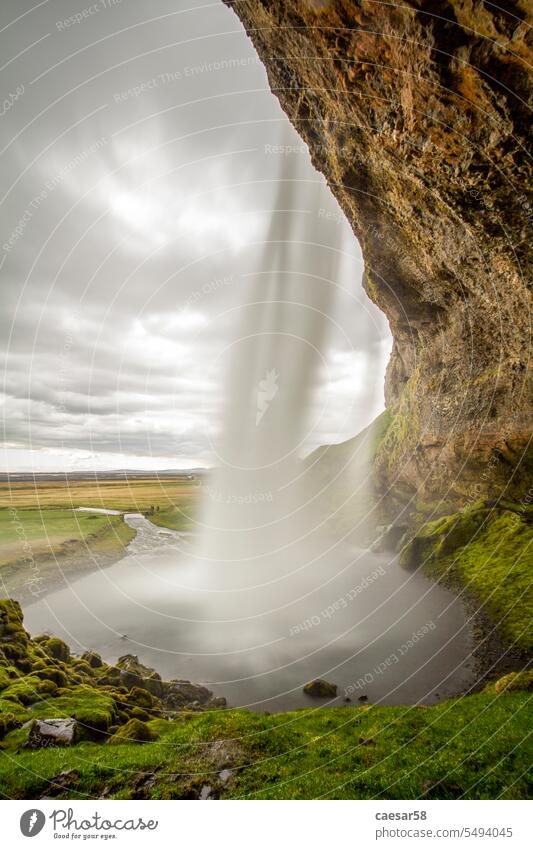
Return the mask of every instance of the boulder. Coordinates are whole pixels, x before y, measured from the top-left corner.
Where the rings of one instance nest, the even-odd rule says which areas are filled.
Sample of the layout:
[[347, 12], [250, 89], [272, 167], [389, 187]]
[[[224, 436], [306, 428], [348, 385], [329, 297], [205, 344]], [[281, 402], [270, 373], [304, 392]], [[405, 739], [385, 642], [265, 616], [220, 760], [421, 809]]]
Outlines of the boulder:
[[208, 705], [212, 698], [212, 692], [205, 687], [191, 682], [187, 680], [173, 680], [165, 684], [164, 702], [167, 706], [176, 709], [188, 707], [198, 707]]
[[142, 721], [138, 719], [130, 719], [124, 726], [120, 727], [116, 733], [109, 739], [108, 744], [139, 743], [150, 742], [157, 739], [157, 735], [153, 733], [149, 727]]
[[303, 692], [310, 696], [317, 698], [328, 698], [335, 697], [337, 693], [337, 685], [328, 682], [322, 679], [316, 679], [304, 685]]
[[75, 740], [76, 724], [76, 719], [70, 718], [58, 718], [43, 720], [34, 720], [30, 728], [27, 741], [25, 745], [28, 748], [42, 748], [72, 745]]
[[117, 660], [116, 667], [119, 670], [121, 683], [128, 689], [132, 689], [136, 687], [147, 690], [153, 695], [157, 697], [162, 697], [164, 689], [160, 675], [151, 668], [143, 665], [139, 660], [137, 656], [131, 655], [124, 655]]
[[94, 669], [102, 667], [103, 663], [102, 659], [99, 654], [91, 651], [87, 651], [82, 654], [81, 659], [87, 663], [90, 667]]
[[70, 650], [67, 644], [57, 637], [52, 637], [42, 644], [43, 648], [49, 656], [57, 660], [67, 663], [70, 659]]

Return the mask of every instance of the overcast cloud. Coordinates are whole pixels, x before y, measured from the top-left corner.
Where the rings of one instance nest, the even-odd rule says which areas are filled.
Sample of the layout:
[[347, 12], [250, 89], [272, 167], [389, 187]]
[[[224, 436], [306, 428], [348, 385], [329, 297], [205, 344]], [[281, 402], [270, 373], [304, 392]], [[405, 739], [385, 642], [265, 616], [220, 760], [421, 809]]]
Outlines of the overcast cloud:
[[[321, 176], [313, 170], [305, 146], [292, 130], [292, 152], [275, 152], [287, 120], [268, 87], [266, 75], [235, 15], [220, 2], [113, 0], [95, 2], [5, 0], [0, 11], [4, 100], [0, 122], [3, 167], [1, 180], [2, 376], [4, 467], [10, 470], [137, 467], [171, 468], [210, 463], [222, 396], [224, 350], [237, 337], [245, 305], [256, 296], [282, 155], [290, 156], [291, 172], [305, 190], [296, 195], [292, 212], [321, 223], [321, 241], [344, 251], [336, 287], [316, 401], [324, 411], [307, 449], [348, 438], [365, 426], [383, 406], [382, 379], [391, 344], [386, 321], [361, 289], [362, 263], [359, 248]], [[291, 270], [302, 275], [302, 297], [314, 266], [315, 247], [291, 253]]]

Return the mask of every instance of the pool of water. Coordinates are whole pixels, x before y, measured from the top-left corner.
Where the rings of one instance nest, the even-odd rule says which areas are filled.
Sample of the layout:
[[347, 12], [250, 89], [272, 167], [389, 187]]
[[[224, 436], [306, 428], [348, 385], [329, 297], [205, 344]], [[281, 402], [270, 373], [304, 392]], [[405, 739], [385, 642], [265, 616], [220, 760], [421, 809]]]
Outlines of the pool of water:
[[[185, 678], [208, 685], [218, 695], [224, 695], [232, 706], [274, 711], [324, 704], [359, 704], [359, 700], [386, 704], [431, 703], [459, 692], [471, 681], [475, 670], [471, 655], [473, 639], [467, 613], [457, 597], [418, 572], [405, 572], [392, 557], [376, 554], [346, 542], [316, 556], [307, 550], [298, 561], [282, 557], [249, 567], [243, 582], [242, 564], [207, 564], [197, 552], [192, 537], [157, 527], [140, 515], [129, 514], [124, 519], [138, 532], [125, 557], [114, 565], [86, 576], [24, 608], [25, 626], [32, 634], [50, 632], [66, 640], [74, 651], [96, 650], [110, 663], [125, 653], [135, 654], [144, 663], [157, 669], [164, 678]], [[304, 684], [318, 676], [338, 686], [336, 699], [313, 701], [301, 691]], [[236, 577], [233, 590], [226, 570]], [[225, 568], [225, 581], [217, 580]]]

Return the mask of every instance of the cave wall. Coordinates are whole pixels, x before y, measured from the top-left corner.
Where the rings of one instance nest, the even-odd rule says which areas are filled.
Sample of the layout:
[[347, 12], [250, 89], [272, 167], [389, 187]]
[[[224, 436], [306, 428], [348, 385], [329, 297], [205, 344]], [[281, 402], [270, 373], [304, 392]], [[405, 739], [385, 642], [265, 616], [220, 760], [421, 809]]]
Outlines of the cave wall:
[[325, 176], [361, 244], [365, 261], [365, 289], [389, 320], [395, 343], [386, 376], [386, 403], [394, 418], [376, 458], [376, 475], [381, 487], [397, 498], [461, 503], [502, 493], [518, 500], [526, 492], [531, 415], [530, 352], [530, 255], [528, 241], [533, 214], [527, 134], [530, 121], [532, 42], [525, 2], [505, 2], [506, 10], [475, 0], [402, 0], [401, 6], [369, 0], [223, 0], [238, 14], [266, 67], [271, 88], [311, 152], [314, 165]]

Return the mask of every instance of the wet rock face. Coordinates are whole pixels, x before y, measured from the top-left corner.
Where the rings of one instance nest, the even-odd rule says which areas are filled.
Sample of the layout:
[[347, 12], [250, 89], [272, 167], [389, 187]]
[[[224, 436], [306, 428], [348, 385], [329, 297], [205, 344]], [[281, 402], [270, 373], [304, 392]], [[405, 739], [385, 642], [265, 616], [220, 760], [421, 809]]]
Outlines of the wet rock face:
[[226, 0], [243, 22], [266, 67], [272, 90], [311, 151], [314, 166], [325, 175], [362, 246], [366, 270], [364, 286], [389, 319], [395, 343], [386, 378], [386, 402], [395, 419], [377, 457], [376, 470], [382, 486], [429, 501], [442, 497], [460, 502], [473, 495], [496, 494], [511, 482], [506, 494], [522, 495], [527, 472], [525, 462], [511, 480], [529, 437], [527, 368], [530, 323], [527, 281], [532, 268], [527, 239], [533, 215], [533, 197], [528, 192], [531, 174], [526, 141], [529, 113], [531, 40], [526, 23], [528, 3], [518, 0], [497, 6], [470, 0], [407, 0], [399, 6], [359, 0]]

